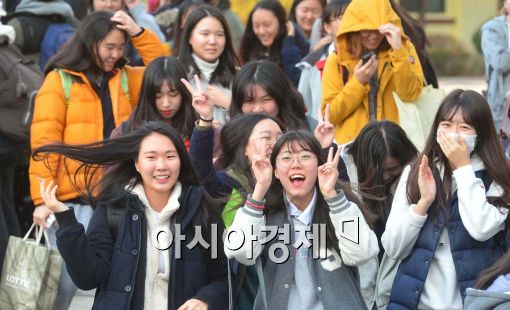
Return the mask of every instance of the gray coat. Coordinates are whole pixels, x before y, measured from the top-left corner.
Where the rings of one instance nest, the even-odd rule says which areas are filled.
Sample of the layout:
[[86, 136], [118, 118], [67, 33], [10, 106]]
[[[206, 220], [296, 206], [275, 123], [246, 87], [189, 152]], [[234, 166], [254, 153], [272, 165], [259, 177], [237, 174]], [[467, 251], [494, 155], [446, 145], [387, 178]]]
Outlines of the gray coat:
[[[367, 308], [359, 289], [359, 275], [356, 267], [344, 265], [331, 271], [326, 270], [323, 266], [327, 264], [328, 259], [322, 260], [312, 260], [312, 273], [315, 277], [315, 286], [320, 300], [325, 310], [342, 309], [350, 309], [355, 310]], [[287, 306], [294, 277], [295, 263], [291, 255], [290, 260], [282, 264], [277, 264], [268, 258], [268, 250], [277, 238], [274, 238], [271, 242], [264, 246], [261, 256], [264, 267], [263, 270], [267, 295], [268, 309], [287, 309]], [[267, 222], [265, 226], [282, 226], [291, 222], [286, 211], [282, 211], [266, 217]], [[259, 290], [255, 300], [254, 309], [264, 309], [262, 297]], [[292, 245], [288, 245], [291, 254], [294, 249]]]
[[480, 290], [468, 288], [466, 292], [467, 294], [464, 305], [464, 310], [479, 310], [484, 309], [501, 310], [510, 309], [510, 294], [499, 292], [489, 292], [484, 290]]
[[485, 66], [485, 78], [488, 83], [488, 87], [487, 98], [493, 115], [496, 128], [499, 131], [504, 117], [508, 117], [503, 115], [505, 93], [510, 90], [510, 52], [508, 38], [508, 26], [505, 20], [505, 16], [498, 16], [484, 24], [482, 28], [482, 40], [481, 45], [484, 56]]

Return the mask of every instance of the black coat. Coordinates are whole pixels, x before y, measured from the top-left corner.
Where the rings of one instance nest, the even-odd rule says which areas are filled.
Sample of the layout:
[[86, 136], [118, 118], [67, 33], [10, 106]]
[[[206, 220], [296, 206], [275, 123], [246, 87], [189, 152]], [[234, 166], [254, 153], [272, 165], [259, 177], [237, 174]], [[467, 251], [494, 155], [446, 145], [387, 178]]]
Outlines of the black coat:
[[[86, 235], [83, 226], [77, 222], [72, 210], [55, 214], [60, 227], [57, 233], [57, 246], [66, 264], [67, 269], [73, 281], [79, 288], [87, 290], [97, 288], [93, 309], [143, 309], [145, 283], [147, 236], [147, 223], [142, 203], [135, 194], [128, 194], [112, 204], [126, 208], [125, 216], [118, 225], [116, 241], [113, 236], [115, 230], [110, 229], [107, 218], [106, 205], [101, 203], [97, 207], [91, 220]], [[181, 234], [187, 237], [181, 244], [181, 259], [175, 259], [175, 245], [171, 249], [168, 309], [176, 309], [189, 299], [194, 298], [207, 302], [210, 310], [222, 310], [228, 308], [228, 292], [227, 263], [222, 244], [223, 225], [221, 221], [217, 223], [218, 230], [217, 259], [211, 259], [211, 247], [206, 249], [198, 245], [190, 249], [186, 246], [193, 238], [195, 231], [194, 227], [200, 223], [199, 219], [204, 215], [203, 188], [195, 186], [183, 186], [179, 209], [171, 218], [181, 225]], [[208, 236], [202, 232], [203, 239], [211, 244]]]

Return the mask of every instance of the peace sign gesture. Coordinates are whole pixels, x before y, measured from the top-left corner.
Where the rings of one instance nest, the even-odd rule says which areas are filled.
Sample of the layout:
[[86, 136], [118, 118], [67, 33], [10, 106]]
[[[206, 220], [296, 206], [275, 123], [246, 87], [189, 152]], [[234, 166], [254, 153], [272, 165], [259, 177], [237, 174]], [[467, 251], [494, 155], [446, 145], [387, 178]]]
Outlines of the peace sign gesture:
[[199, 77], [196, 75], [194, 75], [194, 78], [196, 86], [196, 91], [193, 87], [186, 79], [181, 79], [181, 81], [192, 95], [192, 105], [195, 110], [199, 115], [201, 120], [213, 120], [213, 116], [214, 106], [209, 100], [208, 96], [204, 90], [202, 90]]
[[318, 167], [318, 177], [319, 187], [322, 193], [325, 198], [334, 198], [337, 194], [335, 188], [338, 179], [339, 173], [337, 168], [338, 166], [341, 151], [341, 147], [338, 148], [336, 153], [333, 157], [333, 147], [330, 147], [326, 163]]
[[321, 107], [319, 107], [318, 112], [318, 124], [315, 129], [314, 134], [317, 139], [320, 143], [321, 147], [324, 148], [330, 147], [334, 139], [334, 133], [335, 127], [330, 121], [330, 105], [329, 103], [325, 105], [324, 116], [323, 118], [323, 113]]
[[270, 161], [263, 147], [255, 144], [256, 154], [251, 156], [251, 169], [256, 182], [253, 194], [252, 195], [253, 199], [261, 201], [264, 200], [264, 197], [271, 184], [273, 175], [273, 169]]

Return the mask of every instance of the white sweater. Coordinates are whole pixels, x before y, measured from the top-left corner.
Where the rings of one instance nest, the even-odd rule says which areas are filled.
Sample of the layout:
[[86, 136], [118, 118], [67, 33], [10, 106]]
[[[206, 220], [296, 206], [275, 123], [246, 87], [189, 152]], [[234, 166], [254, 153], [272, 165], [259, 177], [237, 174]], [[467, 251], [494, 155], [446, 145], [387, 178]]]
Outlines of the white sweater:
[[[357, 266], [363, 264], [378, 254], [379, 250], [377, 238], [374, 232], [370, 229], [357, 205], [347, 200], [342, 190], [338, 194], [335, 198], [328, 201], [330, 209], [329, 215], [335, 229], [335, 232], [339, 241], [340, 256], [343, 263], [352, 266]], [[244, 235], [240, 234], [232, 234], [230, 239], [225, 239], [224, 245], [225, 253], [228, 258], [234, 258], [241, 263], [245, 265], [254, 265], [257, 257], [261, 254], [263, 246], [260, 241], [264, 238], [261, 229], [265, 224], [265, 217], [261, 209], [256, 209], [246, 204], [244, 207], [240, 208], [236, 214], [233, 222], [226, 235], [233, 231], [242, 231]], [[359, 219], [359, 226], [352, 223], [353, 222], [342, 225], [344, 221], [355, 220]], [[234, 245], [242, 244], [236, 237], [243, 238], [247, 236], [244, 243], [239, 247]], [[254, 237], [258, 238], [253, 243], [248, 240], [254, 240]]]
[[[181, 185], [179, 181], [175, 185], [166, 205], [159, 213], [153, 210], [150, 206], [143, 187], [140, 183], [133, 188], [132, 193], [136, 194], [145, 207], [145, 215], [147, 219], [147, 261], [145, 281], [144, 300], [144, 310], [153, 310], [160, 309], [168, 304], [168, 286], [170, 274], [170, 250], [159, 250], [155, 241], [152, 237], [155, 232], [160, 231], [162, 227], [169, 228], [171, 216], [178, 210], [180, 205], [178, 200], [181, 194]], [[159, 234], [158, 239], [161, 244], [169, 244], [166, 234]]]
[[[214, 63], [209, 63], [201, 59], [193, 53], [192, 57], [195, 62], [201, 73], [200, 81], [202, 89], [206, 89], [210, 84], [210, 80], [219, 63], [219, 59]], [[219, 121], [222, 125], [226, 123], [229, 119], [229, 115], [228, 110], [225, 110], [213, 102], [214, 106], [214, 120]], [[231, 97], [231, 88], [226, 88], [219, 84], [213, 85], [219, 87], [224, 93]], [[191, 78], [191, 84], [195, 87], [195, 80]]]
[[[502, 210], [492, 205], [487, 201], [486, 197], [499, 197], [503, 191], [499, 185], [492, 183], [486, 194], [482, 180], [477, 178], [474, 172], [484, 169], [483, 162], [475, 156], [471, 159], [472, 164], [459, 168], [453, 172], [453, 190], [457, 190], [460, 217], [464, 226], [472, 238], [479, 241], [486, 241], [503, 229], [508, 212], [507, 208]], [[382, 243], [387, 255], [391, 258], [401, 260], [409, 256], [424, 224], [428, 216], [418, 215], [414, 210], [416, 205], [409, 204], [406, 194], [407, 181], [411, 166], [407, 166], [403, 172], [394, 197], [392, 207], [382, 239]], [[441, 234], [440, 241], [431, 263], [419, 304], [419, 309], [462, 309], [462, 301], [457, 281], [454, 263], [451, 253], [448, 231], [444, 229]]]

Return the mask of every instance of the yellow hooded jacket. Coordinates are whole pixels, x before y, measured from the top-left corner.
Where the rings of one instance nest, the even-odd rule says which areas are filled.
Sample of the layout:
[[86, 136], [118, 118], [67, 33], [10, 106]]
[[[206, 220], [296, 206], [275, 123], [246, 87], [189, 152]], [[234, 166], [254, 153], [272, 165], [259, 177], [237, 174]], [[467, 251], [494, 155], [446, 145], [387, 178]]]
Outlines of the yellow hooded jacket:
[[[353, 0], [343, 16], [336, 39], [337, 47], [337, 52], [329, 55], [325, 65], [323, 77], [323, 86], [322, 109], [329, 103], [331, 113], [330, 120], [335, 126], [335, 139], [337, 143], [342, 144], [354, 139], [369, 120], [369, 104], [368, 95], [370, 88], [369, 84], [364, 85], [353, 75], [354, 69], [360, 60], [352, 56], [348, 51], [347, 33], [365, 30], [376, 30], [383, 24], [391, 23], [400, 28], [402, 35], [402, 47], [397, 50], [382, 50], [378, 52], [379, 65], [377, 72], [379, 83], [379, 88], [377, 96], [377, 120], [389, 120], [399, 124], [398, 111], [391, 92], [395, 92], [404, 101], [412, 101], [419, 96], [423, 87], [424, 78], [421, 66], [414, 47], [404, 33], [400, 19], [393, 10], [388, 0]], [[348, 70], [348, 78], [346, 83], [344, 84], [341, 68]]]

